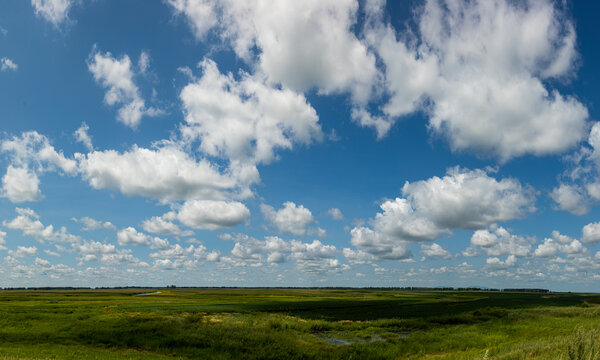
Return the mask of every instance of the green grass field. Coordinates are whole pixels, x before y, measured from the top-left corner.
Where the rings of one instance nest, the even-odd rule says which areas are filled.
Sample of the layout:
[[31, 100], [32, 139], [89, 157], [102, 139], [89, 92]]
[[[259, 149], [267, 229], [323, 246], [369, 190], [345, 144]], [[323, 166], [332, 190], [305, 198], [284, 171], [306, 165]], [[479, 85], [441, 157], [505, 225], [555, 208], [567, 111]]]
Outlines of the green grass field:
[[[117, 290], [29, 291], [0, 291], [0, 359], [320, 359], [597, 359], [600, 354], [600, 295], [595, 294], [403, 291], [379, 290], [273, 289], [129, 289]], [[132, 296], [156, 291], [162, 293], [146, 296]]]

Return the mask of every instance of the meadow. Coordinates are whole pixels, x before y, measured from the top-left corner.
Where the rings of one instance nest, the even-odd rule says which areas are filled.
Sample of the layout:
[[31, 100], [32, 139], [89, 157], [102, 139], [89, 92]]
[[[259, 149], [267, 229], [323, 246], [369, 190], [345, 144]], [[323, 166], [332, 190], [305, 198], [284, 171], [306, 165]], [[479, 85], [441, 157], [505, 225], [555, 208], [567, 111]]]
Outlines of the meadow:
[[[0, 359], [335, 359], [597, 359], [600, 354], [600, 294], [436, 291], [410, 291], [369, 289], [168, 289], [74, 290], [0, 290]], [[145, 293], [155, 293], [147, 296], [134, 296]]]

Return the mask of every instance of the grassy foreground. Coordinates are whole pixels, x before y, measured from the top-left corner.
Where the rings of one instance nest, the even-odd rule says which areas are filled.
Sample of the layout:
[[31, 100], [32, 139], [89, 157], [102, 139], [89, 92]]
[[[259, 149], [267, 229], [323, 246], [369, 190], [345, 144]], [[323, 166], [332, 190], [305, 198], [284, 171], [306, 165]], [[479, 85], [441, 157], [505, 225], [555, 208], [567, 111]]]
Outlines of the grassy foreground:
[[[454, 292], [371, 290], [279, 289], [130, 289], [118, 290], [30, 291], [0, 291], [0, 360], [18, 359], [343, 359], [600, 359], [600, 294], [554, 294], [479, 292]], [[145, 296], [132, 295], [157, 291], [161, 293]]]

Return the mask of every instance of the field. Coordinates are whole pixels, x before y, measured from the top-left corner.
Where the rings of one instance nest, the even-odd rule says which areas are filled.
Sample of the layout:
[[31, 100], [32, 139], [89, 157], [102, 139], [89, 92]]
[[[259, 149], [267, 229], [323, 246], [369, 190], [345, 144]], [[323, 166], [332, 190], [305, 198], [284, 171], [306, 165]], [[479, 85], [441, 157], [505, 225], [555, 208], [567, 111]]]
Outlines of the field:
[[[0, 291], [0, 359], [335, 359], [596, 359], [600, 348], [600, 294], [425, 291], [299, 289], [127, 289], [116, 290], [28, 291]], [[144, 296], [133, 296], [142, 293], [156, 293]]]

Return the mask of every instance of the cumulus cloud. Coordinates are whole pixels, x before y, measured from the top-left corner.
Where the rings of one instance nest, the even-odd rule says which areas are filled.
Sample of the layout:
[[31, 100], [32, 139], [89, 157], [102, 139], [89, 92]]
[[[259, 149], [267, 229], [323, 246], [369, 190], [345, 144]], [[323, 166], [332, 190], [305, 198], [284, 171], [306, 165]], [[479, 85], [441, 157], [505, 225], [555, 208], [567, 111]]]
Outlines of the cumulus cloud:
[[492, 256], [513, 255], [519, 257], [525, 257], [530, 255], [531, 251], [531, 244], [532, 240], [518, 235], [514, 235], [504, 228], [495, 224], [486, 230], [479, 230], [475, 231], [470, 240], [471, 245], [481, 248], [488, 256]]
[[263, 240], [259, 240], [244, 234], [236, 234], [235, 236], [227, 235], [222, 238], [235, 241], [235, 245], [231, 252], [231, 257], [221, 257], [221, 261], [237, 266], [256, 266], [261, 265], [265, 261], [270, 264], [278, 264], [290, 260], [294, 261], [298, 269], [304, 272], [315, 273], [320, 273], [330, 271], [338, 271], [346, 269], [347, 265], [342, 264], [335, 257], [337, 254], [336, 246], [324, 244], [317, 240], [307, 243], [296, 240], [292, 240], [288, 242], [276, 236], [268, 236]]
[[94, 149], [92, 142], [91, 136], [88, 134], [89, 128], [89, 127], [84, 121], [82, 124], [73, 134], [76, 140], [84, 145], [88, 151], [93, 151]]
[[324, 230], [319, 228], [311, 228], [315, 221], [311, 211], [303, 206], [288, 201], [288, 202], [283, 203], [283, 208], [276, 210], [268, 205], [262, 203], [260, 207], [264, 217], [270, 224], [278, 229], [281, 233], [290, 234], [297, 236], [304, 236], [308, 234], [315, 234], [319, 236], [324, 236]]
[[0, 60], [0, 71], [17, 71], [18, 67], [19, 66], [10, 59], [11, 58], [2, 57]]
[[556, 256], [558, 253], [573, 254], [579, 254], [587, 251], [587, 249], [583, 247], [582, 243], [578, 240], [562, 234], [555, 230], [552, 233], [552, 238], [545, 238], [542, 244], [538, 245], [534, 252], [535, 256], [544, 258]]
[[587, 224], [583, 227], [582, 232], [582, 236], [581, 241], [588, 245], [592, 245], [596, 244], [600, 242], [600, 222], [595, 222]]
[[56, 27], [60, 26], [64, 21], [68, 20], [68, 13], [73, 3], [73, 0], [31, 0], [31, 3], [34, 9], [36, 15], [43, 17], [47, 21], [51, 23]]
[[582, 215], [588, 213], [592, 206], [596, 204], [600, 201], [600, 123], [596, 122], [591, 128], [586, 144], [583, 144], [579, 150], [565, 157], [568, 167], [564, 174], [561, 177], [559, 185], [553, 189], [549, 196], [556, 202], [558, 208], [562, 210], [568, 211], [576, 215]]
[[38, 240], [41, 241], [65, 242], [72, 243], [79, 241], [79, 237], [68, 233], [67, 229], [63, 226], [59, 230], [55, 230], [53, 225], [44, 226], [44, 224], [39, 220], [39, 216], [34, 210], [27, 208], [16, 208], [17, 217], [10, 221], [3, 221], [2, 224], [6, 227], [13, 230], [21, 230], [24, 235], [33, 237]]
[[18, 246], [16, 250], [9, 250], [9, 255], [18, 258], [29, 256], [33, 256], [37, 254], [38, 250], [35, 246], [28, 247], [22, 246]]
[[[397, 240], [380, 232], [371, 229], [366, 227], [356, 227], [351, 230], [351, 244], [358, 248], [362, 252], [370, 255], [379, 260], [385, 259], [394, 260], [404, 259], [408, 258], [412, 255], [410, 249], [408, 241]], [[356, 254], [348, 252], [347, 255], [355, 256]], [[364, 258], [364, 256], [359, 257]]]
[[11, 202], [16, 203], [41, 200], [43, 197], [39, 188], [40, 181], [35, 173], [27, 168], [16, 168], [11, 165], [9, 165], [6, 173], [2, 179], [2, 196], [7, 197]]
[[237, 195], [241, 196], [249, 194], [248, 185], [258, 181], [258, 173], [254, 167], [247, 172], [237, 172], [230, 170], [224, 174], [220, 173], [216, 166], [204, 159], [198, 161], [181, 148], [171, 145], [166, 145], [150, 149], [134, 146], [130, 150], [123, 152], [118, 152], [114, 150], [96, 151], [81, 156], [79, 165], [83, 177], [94, 189], [117, 189], [126, 196], [144, 196], [166, 201], [190, 199], [221, 199]]
[[88, 69], [93, 75], [95, 80], [107, 89], [104, 99], [107, 105], [111, 106], [116, 105], [120, 105], [117, 118], [119, 121], [132, 128], [137, 128], [143, 115], [152, 116], [161, 115], [161, 111], [151, 107], [147, 108], [138, 88], [133, 80], [134, 74], [132, 70], [131, 61], [128, 55], [124, 55], [119, 59], [114, 58], [110, 52], [102, 53], [94, 49], [88, 62]]
[[122, 246], [130, 245], [143, 246], [148, 246], [153, 249], [161, 249], [168, 248], [170, 244], [168, 240], [157, 237], [153, 237], [143, 233], [139, 232], [133, 227], [127, 227], [117, 232], [118, 244]]
[[[550, 1], [528, 2], [524, 4], [501, 0], [482, 2], [460, 2], [429, 0], [417, 13], [417, 28], [410, 32], [398, 34], [392, 26], [382, 21], [384, 2], [371, 2], [367, 7], [367, 20], [365, 28], [365, 39], [376, 51], [385, 66], [385, 85], [391, 99], [382, 107], [383, 117], [389, 124], [400, 116], [423, 110], [429, 115], [429, 130], [447, 138], [453, 151], [469, 150], [498, 157], [501, 161], [527, 154], [538, 155], [560, 153], [577, 144], [585, 134], [588, 110], [572, 96], [564, 96], [555, 90], [549, 90], [545, 80], [568, 77], [572, 74], [577, 56], [575, 48], [576, 36], [573, 24], [556, 4]], [[364, 125], [374, 126], [381, 132], [382, 125], [368, 121]]]
[[450, 252], [449, 252], [437, 243], [432, 243], [431, 245], [423, 244], [421, 246], [421, 250], [426, 257], [429, 258], [440, 258], [449, 259], [451, 256]]
[[280, 89], [269, 87], [256, 78], [244, 73], [240, 81], [236, 81], [232, 74], [222, 75], [213, 61], [205, 60], [199, 64], [203, 72], [202, 77], [195, 82], [188, 84], [181, 92], [180, 96], [184, 106], [186, 125], [181, 128], [182, 136], [189, 141], [200, 140], [200, 149], [208, 155], [223, 157], [234, 162], [268, 163], [275, 158], [275, 149], [291, 149], [294, 144], [309, 144], [314, 140], [321, 140], [322, 134], [316, 112], [307, 102], [305, 97], [286, 88]]
[[250, 212], [246, 206], [240, 202], [230, 201], [202, 200], [189, 200], [184, 203], [177, 214], [177, 219], [183, 224], [189, 227], [200, 229], [216, 230], [228, 228], [248, 221], [250, 216]]
[[497, 257], [488, 258], [486, 259], [486, 263], [487, 267], [494, 269], [507, 269], [505, 268], [513, 267], [517, 265], [517, 259], [515, 255], [510, 255], [503, 261], [501, 260]]
[[78, 254], [79, 265], [83, 265], [85, 262], [94, 261], [102, 260], [102, 256], [109, 255], [113, 255], [119, 253], [115, 245], [93, 241], [78, 243], [72, 245], [73, 250]]
[[379, 75], [375, 65], [375, 57], [361, 41], [356, 37], [351, 29], [356, 23], [359, 4], [354, 0], [341, 0], [287, 2], [277, 3], [261, 0], [241, 2], [233, 1], [199, 1], [169, 0], [176, 13], [184, 14], [199, 39], [203, 39], [210, 30], [214, 29], [228, 42], [239, 57], [256, 66], [259, 72], [265, 75], [269, 82], [303, 92], [315, 88], [322, 94], [350, 92], [355, 102], [365, 102], [371, 95], [373, 85]]
[[92, 231], [101, 229], [112, 230], [116, 230], [116, 228], [111, 222], [107, 221], [103, 222], [89, 217], [85, 217], [81, 218], [72, 218], [71, 220], [77, 223], [82, 224], [82, 230], [87, 231]]
[[164, 235], [187, 236], [193, 235], [193, 231], [185, 231], [181, 230], [179, 226], [173, 222], [177, 217], [176, 212], [169, 212], [161, 216], [154, 216], [149, 219], [147, 219], [142, 222], [142, 228], [146, 231], [150, 233]]
[[56, 151], [46, 136], [40, 134], [35, 131], [28, 132], [23, 132], [20, 137], [14, 136], [10, 139], [5, 139], [0, 142], [0, 149], [4, 152], [9, 153], [12, 163], [17, 166], [22, 167], [29, 166], [33, 168], [38, 172], [54, 170], [59, 170], [68, 175], [75, 175], [77, 172], [77, 160], [66, 158], [61, 151]]
[[379, 258], [405, 258], [410, 256], [409, 243], [431, 241], [451, 234], [451, 229], [460, 229], [471, 230], [484, 228], [496, 222], [509, 220], [522, 217], [535, 210], [535, 192], [527, 186], [523, 186], [515, 179], [508, 179], [497, 180], [481, 170], [467, 170], [456, 167], [449, 169], [444, 177], [436, 177], [411, 183], [406, 182], [402, 189], [403, 197], [385, 201], [380, 205], [381, 211], [371, 221], [371, 227], [359, 226], [351, 230], [351, 243], [360, 249]]

